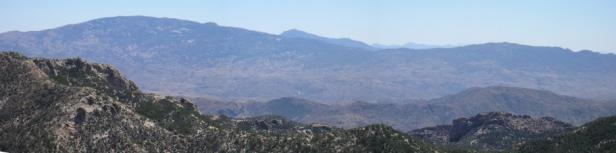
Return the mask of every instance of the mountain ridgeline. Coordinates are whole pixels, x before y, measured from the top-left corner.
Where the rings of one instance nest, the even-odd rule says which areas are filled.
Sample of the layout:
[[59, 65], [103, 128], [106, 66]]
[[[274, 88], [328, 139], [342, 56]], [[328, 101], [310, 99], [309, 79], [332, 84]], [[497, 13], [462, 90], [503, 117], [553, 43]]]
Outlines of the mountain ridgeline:
[[227, 102], [214, 100], [207, 98], [192, 98], [203, 114], [216, 114], [235, 117], [248, 117], [271, 114], [278, 115], [300, 122], [309, 123], [322, 123], [338, 127], [351, 128], [372, 124], [383, 123], [404, 131], [408, 131], [425, 127], [445, 124], [462, 116], [469, 116], [486, 112], [502, 112], [539, 117], [553, 117], [575, 125], [580, 125], [603, 116], [616, 115], [616, 103], [583, 99], [569, 96], [559, 95], [549, 91], [514, 87], [492, 86], [491, 87], [471, 88], [455, 94], [429, 100], [417, 101], [412, 101], [405, 103], [369, 103], [359, 101], [347, 104], [330, 105], [304, 99], [289, 97], [263, 102], [254, 101], [250, 102]]
[[317, 124], [307, 125], [298, 123], [274, 116], [265, 116], [243, 119], [235, 119], [222, 116], [202, 116], [190, 101], [185, 99], [144, 93], [132, 82], [121, 76], [111, 65], [89, 64], [78, 58], [61, 60], [31, 59], [13, 52], [0, 52], [0, 127], [0, 150], [11, 152], [422, 152], [443, 152], [430, 145], [417, 141], [405, 134], [384, 125], [374, 125], [347, 130]]
[[490, 43], [447, 48], [417, 49], [378, 49], [350, 39], [335, 39], [323, 37], [292, 29], [279, 35], [270, 34], [238, 28], [221, 26], [214, 23], [200, 23], [184, 20], [138, 16], [103, 18], [41, 31], [19, 32], [15, 31], [0, 34], [0, 50], [17, 51], [27, 56], [56, 58], [79, 57], [92, 61], [114, 65], [144, 90], [169, 95], [198, 96], [208, 96], [226, 100], [243, 100], [247, 99], [263, 101], [281, 97], [298, 97], [332, 104], [360, 100], [371, 102], [399, 102], [414, 99], [430, 99], [458, 92], [468, 88], [498, 85], [550, 90], [560, 94], [593, 99], [616, 99], [616, 55], [586, 51], [574, 52], [565, 48], [531, 46], [509, 43]]
[[281, 36], [291, 38], [301, 38], [311, 40], [315, 40], [319, 41], [336, 45], [355, 48], [359, 48], [363, 49], [372, 50], [376, 49], [371, 46], [359, 41], [352, 40], [347, 38], [338, 38], [338, 39], [323, 37], [295, 29], [291, 29], [284, 32], [279, 35]]

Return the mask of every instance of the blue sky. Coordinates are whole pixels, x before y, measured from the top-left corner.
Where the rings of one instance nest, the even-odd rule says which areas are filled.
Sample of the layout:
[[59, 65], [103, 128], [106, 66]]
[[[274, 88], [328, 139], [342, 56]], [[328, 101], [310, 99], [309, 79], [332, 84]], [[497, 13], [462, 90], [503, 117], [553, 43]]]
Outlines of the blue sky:
[[346, 37], [370, 43], [391, 44], [399, 44], [410, 42], [433, 44], [468, 44], [490, 42], [512, 42], [532, 45], [551, 46], [560, 46], [576, 50], [587, 49], [604, 52], [616, 53], [616, 1], [612, 0], [449, 0], [313, 0], [204, 0], [168, 1], [144, 0], [107, 0], [103, 1], [63, 0], [44, 1], [24, 0], [0, 1], [0, 32], [16, 30], [22, 31], [41, 30], [68, 24], [82, 22], [96, 18], [125, 15], [139, 15], [177, 18], [203, 22], [215, 22], [221, 25], [239, 27], [276, 34], [294, 28], [329, 37]]

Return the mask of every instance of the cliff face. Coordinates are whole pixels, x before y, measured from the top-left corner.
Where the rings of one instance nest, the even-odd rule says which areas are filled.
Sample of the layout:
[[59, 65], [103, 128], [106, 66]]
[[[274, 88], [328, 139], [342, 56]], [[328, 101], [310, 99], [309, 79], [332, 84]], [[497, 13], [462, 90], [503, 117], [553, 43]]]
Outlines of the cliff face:
[[516, 115], [498, 112], [490, 112], [476, 115], [470, 118], [460, 118], [453, 121], [451, 125], [446, 125], [431, 127], [415, 130], [410, 132], [411, 135], [439, 144], [465, 148], [470, 148], [482, 150], [499, 151], [509, 150], [525, 142], [558, 134], [564, 133], [573, 129], [573, 125], [558, 121], [552, 118], [531, 118], [530, 116]]
[[398, 132], [387, 126], [377, 125], [348, 130], [339, 129], [316, 124], [305, 125], [277, 117], [266, 117], [243, 119], [234, 119], [221, 116], [206, 116], [199, 114], [195, 106], [189, 101], [181, 98], [167, 97], [143, 93], [130, 81], [122, 77], [119, 72], [109, 65], [89, 64], [80, 59], [53, 60], [43, 59], [30, 59], [15, 53], [2, 52], [0, 56], [0, 118], [0, 150], [12, 152], [228, 152], [437, 152], [434, 147], [416, 141], [402, 133]]

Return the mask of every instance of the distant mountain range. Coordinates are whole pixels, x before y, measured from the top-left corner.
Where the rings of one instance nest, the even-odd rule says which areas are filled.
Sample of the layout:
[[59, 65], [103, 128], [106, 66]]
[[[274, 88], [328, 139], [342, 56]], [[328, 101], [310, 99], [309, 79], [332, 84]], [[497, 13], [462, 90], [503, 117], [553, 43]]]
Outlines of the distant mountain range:
[[[460, 46], [434, 46], [415, 44], [393, 47], [372, 45], [346, 38], [329, 38], [294, 29], [278, 35], [225, 26], [174, 19], [139, 16], [122, 16], [97, 19], [47, 30], [24, 32], [14, 31], [0, 34], [0, 135], [0, 151], [19, 152], [429, 152], [571, 152], [616, 152], [616, 55], [582, 51], [577, 52], [557, 47], [530, 46], [512, 43], [491, 43]], [[147, 93], [142, 90], [169, 95], [180, 95], [180, 97]], [[117, 68], [126, 73], [126, 79]]]
[[374, 44], [370, 45], [376, 48], [385, 49], [407, 48], [410, 49], [424, 49], [443, 48], [451, 48], [456, 47], [463, 46], [465, 45], [435, 45], [416, 43], [411, 42], [400, 45], [392, 45]]
[[373, 44], [369, 45], [363, 42], [346, 38], [331, 38], [320, 36], [310, 33], [296, 29], [292, 29], [283, 32], [279, 35], [282, 36], [292, 38], [299, 38], [315, 40], [346, 47], [358, 48], [370, 50], [389, 49], [407, 48], [410, 49], [421, 49], [444, 48], [450, 48], [460, 46], [464, 45], [434, 45], [415, 43], [410, 42], [400, 45], [393, 45]]
[[469, 116], [486, 112], [508, 112], [539, 117], [550, 116], [573, 124], [579, 125], [603, 116], [616, 115], [616, 103], [590, 100], [556, 94], [548, 91], [511, 87], [494, 86], [482, 88], [471, 88], [459, 93], [429, 100], [409, 102], [404, 104], [388, 103], [369, 103], [360, 101], [348, 104], [336, 105], [328, 105], [313, 101], [290, 97], [277, 99], [265, 102], [228, 102], [218, 101], [206, 98], [192, 98], [202, 113], [214, 115], [219, 114], [232, 117], [250, 117], [264, 115], [279, 115], [292, 120], [307, 123], [323, 123], [329, 125], [347, 128], [351, 128], [380, 123], [391, 125], [395, 128], [404, 131], [408, 131], [419, 128], [445, 124], [462, 116]]
[[247, 99], [263, 101], [281, 97], [299, 97], [331, 104], [352, 102], [358, 100], [370, 102], [400, 102], [434, 98], [458, 92], [473, 87], [481, 87], [498, 85], [550, 90], [560, 94], [593, 99], [616, 99], [616, 55], [595, 53], [590, 51], [575, 52], [557, 47], [542, 47], [508, 43], [490, 43], [448, 48], [416, 49], [375, 49], [364, 43], [347, 39], [332, 39], [292, 30], [279, 35], [270, 34], [238, 28], [221, 26], [214, 23], [200, 23], [183, 20], [137, 16], [103, 18], [41, 31], [19, 32], [15, 31], [0, 34], [0, 50], [13, 50], [29, 56], [58, 58], [79, 57], [92, 62], [108, 63], [117, 67], [144, 90], [169, 95], [178, 95], [198, 97], [207, 96], [228, 100], [243, 100]]

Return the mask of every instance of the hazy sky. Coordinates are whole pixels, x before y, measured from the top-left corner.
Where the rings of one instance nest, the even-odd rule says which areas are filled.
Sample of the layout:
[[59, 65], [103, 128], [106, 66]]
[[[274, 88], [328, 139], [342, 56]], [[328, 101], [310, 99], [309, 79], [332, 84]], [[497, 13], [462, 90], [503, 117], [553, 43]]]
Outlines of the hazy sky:
[[2, 0], [0, 4], [0, 32], [16, 30], [25, 31], [46, 29], [67, 24], [83, 22], [94, 18], [125, 15], [139, 15], [177, 18], [203, 22], [215, 22], [221, 25], [239, 27], [276, 34], [294, 28], [329, 37], [346, 37], [370, 43], [399, 44], [410, 42], [433, 44], [466, 44], [503, 41], [534, 45], [559, 46], [576, 50], [587, 49], [604, 52], [616, 52], [616, 0], [436, 0], [300, 0], [206, 0], [166, 1], [144, 0], [107, 0], [95, 2], [80, 0], [52, 0], [44, 1], [22, 0]]

